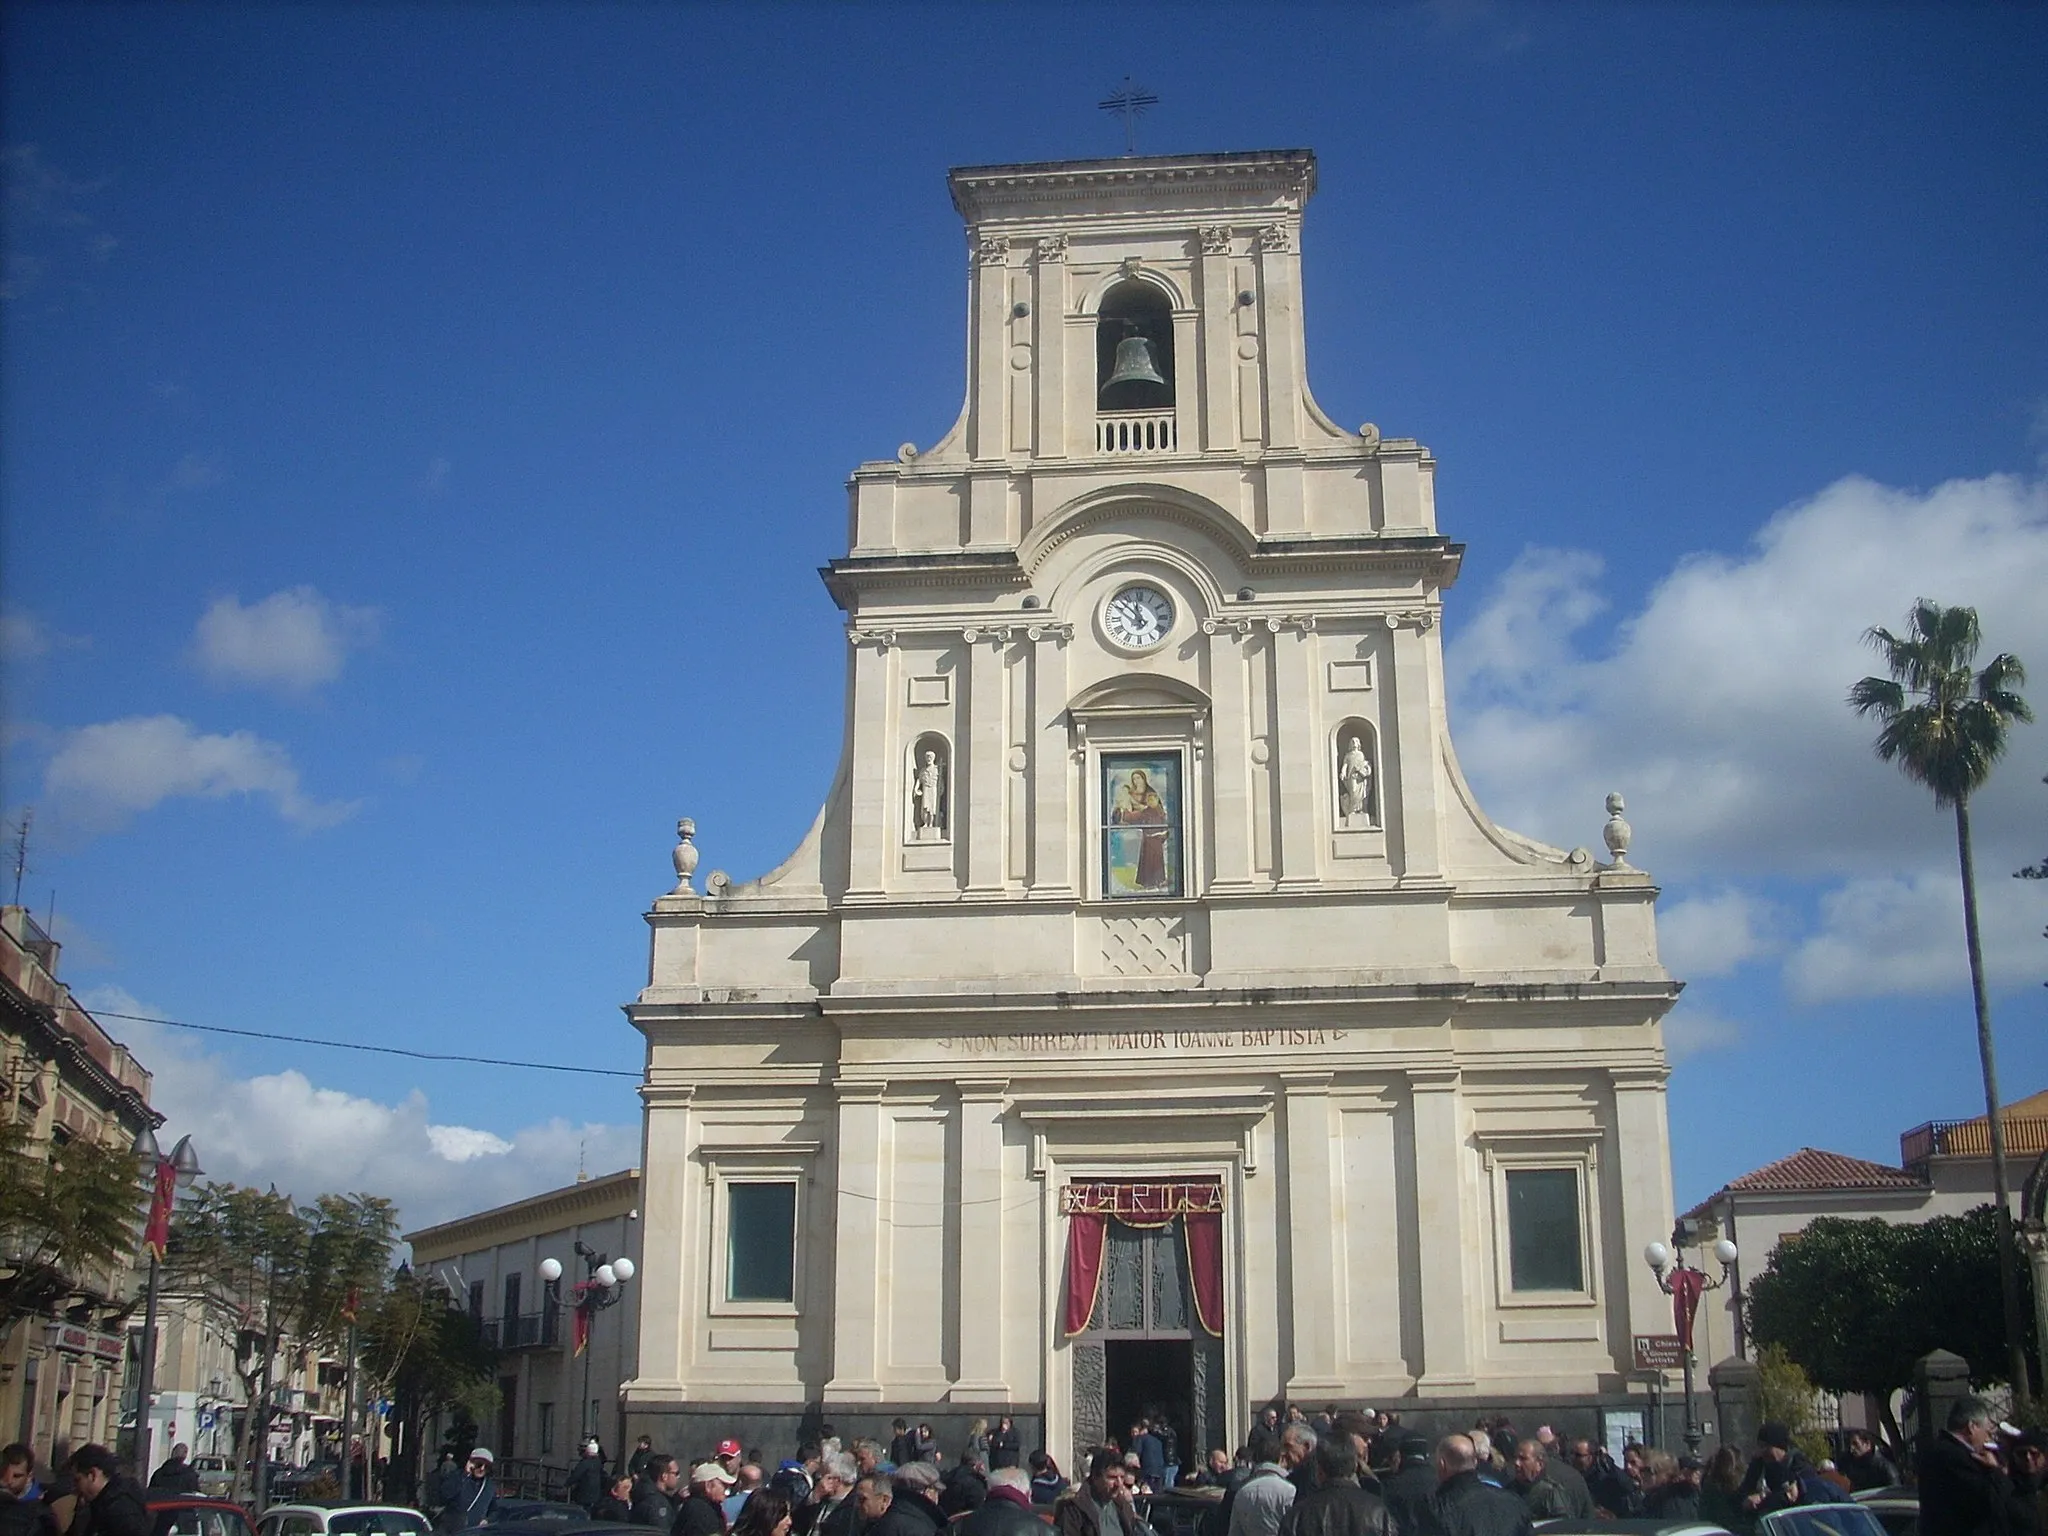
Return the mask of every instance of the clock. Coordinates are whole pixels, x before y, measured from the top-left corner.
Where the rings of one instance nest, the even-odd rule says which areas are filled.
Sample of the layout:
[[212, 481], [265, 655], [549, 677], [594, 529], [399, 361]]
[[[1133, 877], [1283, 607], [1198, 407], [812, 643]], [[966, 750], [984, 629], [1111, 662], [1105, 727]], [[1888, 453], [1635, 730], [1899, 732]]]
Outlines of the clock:
[[1174, 624], [1175, 610], [1171, 599], [1155, 588], [1144, 585], [1130, 585], [1116, 592], [1105, 605], [1102, 615], [1102, 628], [1113, 643], [1130, 650], [1147, 649], [1162, 643]]

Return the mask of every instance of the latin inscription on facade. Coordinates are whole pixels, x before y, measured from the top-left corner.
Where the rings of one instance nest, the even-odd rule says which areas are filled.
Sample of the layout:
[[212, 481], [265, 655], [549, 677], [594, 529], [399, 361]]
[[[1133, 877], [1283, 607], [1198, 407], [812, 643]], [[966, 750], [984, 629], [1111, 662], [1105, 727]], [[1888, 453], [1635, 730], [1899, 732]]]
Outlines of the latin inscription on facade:
[[1061, 1031], [943, 1037], [936, 1042], [942, 1051], [971, 1056], [1011, 1054], [1037, 1056], [1098, 1053], [1163, 1052], [1234, 1053], [1335, 1045], [1344, 1039], [1346, 1031], [1333, 1029], [1214, 1029], [1112, 1032]]

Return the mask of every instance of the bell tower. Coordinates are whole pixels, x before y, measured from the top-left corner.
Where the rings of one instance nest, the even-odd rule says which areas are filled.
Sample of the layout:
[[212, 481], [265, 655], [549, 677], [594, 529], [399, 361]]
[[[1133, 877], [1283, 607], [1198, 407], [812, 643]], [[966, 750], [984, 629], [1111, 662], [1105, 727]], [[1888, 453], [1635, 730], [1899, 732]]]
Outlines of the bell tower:
[[969, 396], [963, 424], [973, 459], [1067, 459], [1095, 452], [1245, 454], [1349, 437], [1313, 407], [1304, 375], [1298, 253], [1303, 210], [1315, 187], [1315, 157], [1305, 150], [958, 169], [950, 177], [953, 200], [966, 222], [973, 253]]

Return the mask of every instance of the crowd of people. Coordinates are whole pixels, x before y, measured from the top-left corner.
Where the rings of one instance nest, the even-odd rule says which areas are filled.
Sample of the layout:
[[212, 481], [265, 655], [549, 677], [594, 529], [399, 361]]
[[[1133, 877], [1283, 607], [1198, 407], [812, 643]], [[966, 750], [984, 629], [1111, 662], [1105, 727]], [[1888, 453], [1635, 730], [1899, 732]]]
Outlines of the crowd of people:
[[[727, 1437], [687, 1469], [644, 1437], [628, 1460], [612, 1465], [592, 1439], [567, 1479], [566, 1495], [597, 1519], [689, 1536], [1006, 1536], [1127, 1536], [1176, 1536], [1192, 1526], [1202, 1536], [1529, 1536], [1539, 1521], [1699, 1521], [1746, 1534], [1761, 1516], [1900, 1484], [1901, 1471], [1864, 1430], [1846, 1432], [1837, 1458], [1815, 1464], [1799, 1451], [1786, 1424], [1764, 1423], [1751, 1454], [1724, 1445], [1706, 1462], [1631, 1443], [1617, 1462], [1602, 1443], [1540, 1427], [1525, 1436], [1500, 1416], [1434, 1440], [1405, 1429], [1396, 1414], [1331, 1409], [1312, 1422], [1298, 1410], [1267, 1408], [1236, 1455], [1216, 1447], [1184, 1467], [1178, 1434], [1162, 1414], [1089, 1451], [1081, 1478], [1072, 1484], [1043, 1448], [1026, 1453], [1012, 1419], [973, 1422], [962, 1451], [948, 1466], [930, 1425], [897, 1421], [890, 1442], [825, 1434], [770, 1470]], [[1921, 1536], [2048, 1536], [2048, 1434], [2005, 1426], [1982, 1398], [1960, 1398], [1911, 1473], [1917, 1481]], [[105, 1446], [85, 1446], [41, 1485], [27, 1446], [0, 1448], [0, 1536], [151, 1536], [148, 1492], [187, 1492], [195, 1480], [179, 1445], [144, 1490]], [[489, 1524], [500, 1507], [492, 1452], [479, 1446], [459, 1467], [446, 1455], [421, 1492], [438, 1530], [455, 1534]]]
[[[960, 1453], [948, 1465], [930, 1425], [897, 1421], [889, 1442], [825, 1434], [771, 1469], [728, 1438], [688, 1468], [643, 1440], [627, 1462], [610, 1468], [592, 1441], [569, 1478], [569, 1495], [597, 1516], [691, 1536], [928, 1536], [954, 1526], [958, 1536], [1041, 1536], [1048, 1521], [1058, 1536], [1158, 1536], [1192, 1528], [1204, 1536], [1526, 1536], [1543, 1520], [1701, 1522], [1745, 1534], [1772, 1511], [1850, 1500], [1856, 1492], [1899, 1485], [1902, 1473], [1865, 1430], [1847, 1431], [1836, 1457], [1814, 1464], [1797, 1449], [1788, 1425], [1766, 1422], [1749, 1452], [1725, 1445], [1706, 1461], [1632, 1443], [1617, 1461], [1598, 1440], [1558, 1434], [1545, 1424], [1524, 1435], [1503, 1417], [1482, 1417], [1470, 1430], [1433, 1439], [1405, 1429], [1396, 1413], [1330, 1409], [1313, 1420], [1296, 1408], [1264, 1409], [1242, 1449], [1185, 1457], [1170, 1419], [1146, 1416], [1091, 1451], [1073, 1483], [1043, 1448], [1026, 1454], [1012, 1420], [973, 1423]], [[1996, 1416], [1981, 1399], [1963, 1399], [1920, 1473], [1923, 1536], [2048, 1536], [2048, 1435], [2000, 1431]], [[469, 1513], [459, 1509], [443, 1529], [462, 1530]]]

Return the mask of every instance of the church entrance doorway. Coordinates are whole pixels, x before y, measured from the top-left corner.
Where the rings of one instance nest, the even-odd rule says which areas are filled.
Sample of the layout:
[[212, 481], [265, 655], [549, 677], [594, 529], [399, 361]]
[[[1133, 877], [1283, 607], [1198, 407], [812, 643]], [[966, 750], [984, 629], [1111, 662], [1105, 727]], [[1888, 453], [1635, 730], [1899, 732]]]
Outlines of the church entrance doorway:
[[1105, 1390], [1109, 1436], [1128, 1449], [1131, 1427], [1143, 1418], [1158, 1426], [1162, 1420], [1174, 1430], [1166, 1439], [1168, 1450], [1185, 1458], [1193, 1438], [1194, 1346], [1192, 1338], [1164, 1339], [1111, 1338], [1105, 1338]]
[[1148, 1419], [1167, 1443], [1169, 1462], [1194, 1466], [1209, 1447], [1223, 1443], [1224, 1353], [1220, 1330], [1220, 1197], [1215, 1185], [1118, 1185], [1069, 1186], [1069, 1215], [1073, 1225], [1069, 1264], [1068, 1324], [1073, 1350], [1074, 1465], [1084, 1466], [1087, 1451], [1109, 1439], [1127, 1447], [1133, 1424]]

